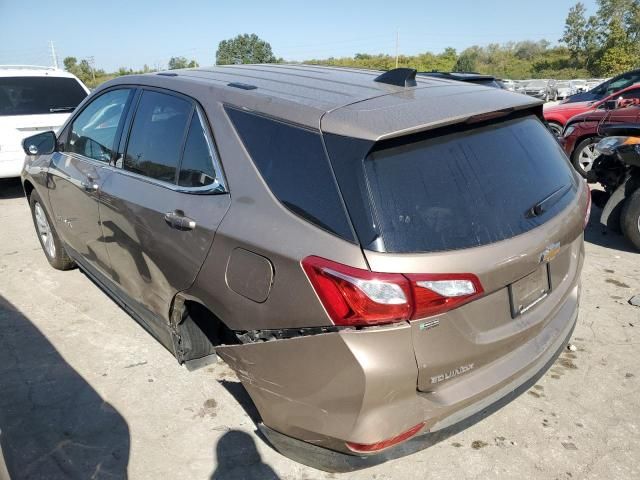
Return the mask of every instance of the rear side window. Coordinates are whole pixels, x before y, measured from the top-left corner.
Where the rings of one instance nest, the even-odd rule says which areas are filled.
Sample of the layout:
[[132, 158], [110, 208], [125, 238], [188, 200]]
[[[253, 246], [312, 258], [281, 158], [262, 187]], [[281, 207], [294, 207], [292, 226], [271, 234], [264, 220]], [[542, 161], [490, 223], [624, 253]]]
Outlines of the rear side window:
[[[569, 204], [577, 192], [577, 183], [569, 165], [559, 146], [536, 117], [526, 117], [518, 119], [405, 144], [395, 144], [388, 148], [374, 149], [364, 161], [364, 170], [373, 208], [385, 249], [389, 252], [432, 252], [475, 247], [507, 239], [528, 231], [552, 218]], [[553, 200], [545, 203], [545, 212], [534, 217], [529, 213], [534, 206], [554, 193]]]
[[71, 112], [88, 95], [75, 78], [46, 77], [12, 77], [0, 78], [0, 116], [45, 114]]
[[144, 91], [139, 102], [132, 125], [123, 165], [123, 169], [155, 179], [175, 184], [176, 178], [176, 173], [181, 156], [187, 126], [193, 110], [193, 103], [175, 96], [154, 91]]
[[178, 183], [180, 186], [194, 188], [207, 186], [212, 184], [216, 179], [216, 174], [213, 164], [213, 156], [212, 147], [209, 143], [205, 134], [204, 128], [197, 112], [194, 112], [190, 124], [185, 145]]
[[319, 132], [227, 107], [226, 111], [234, 125], [260, 174], [272, 192], [285, 207], [314, 224], [347, 240], [353, 242], [354, 236], [339, 194], [336, 183], [323, 147], [322, 140]]

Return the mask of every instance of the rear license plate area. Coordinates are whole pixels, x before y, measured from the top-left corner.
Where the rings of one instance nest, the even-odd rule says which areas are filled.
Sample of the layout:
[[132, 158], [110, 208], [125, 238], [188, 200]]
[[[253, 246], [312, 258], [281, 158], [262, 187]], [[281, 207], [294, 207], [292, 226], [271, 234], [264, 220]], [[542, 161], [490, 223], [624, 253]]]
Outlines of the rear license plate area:
[[516, 318], [532, 308], [546, 298], [550, 291], [549, 271], [548, 263], [541, 265], [533, 272], [521, 279], [509, 285], [509, 293], [512, 318]]

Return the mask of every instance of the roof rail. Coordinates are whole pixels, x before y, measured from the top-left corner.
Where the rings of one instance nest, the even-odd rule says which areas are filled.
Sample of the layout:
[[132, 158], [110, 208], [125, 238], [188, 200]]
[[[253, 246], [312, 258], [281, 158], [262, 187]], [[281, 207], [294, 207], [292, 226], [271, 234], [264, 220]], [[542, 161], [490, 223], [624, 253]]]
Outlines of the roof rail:
[[58, 70], [54, 67], [48, 66], [26, 65], [0, 65], [0, 69], [15, 69], [36, 70]]
[[415, 79], [417, 71], [416, 69], [406, 68], [396, 68], [383, 73], [374, 79], [375, 82], [383, 83], [393, 85], [404, 87], [413, 87], [417, 85], [417, 83]]

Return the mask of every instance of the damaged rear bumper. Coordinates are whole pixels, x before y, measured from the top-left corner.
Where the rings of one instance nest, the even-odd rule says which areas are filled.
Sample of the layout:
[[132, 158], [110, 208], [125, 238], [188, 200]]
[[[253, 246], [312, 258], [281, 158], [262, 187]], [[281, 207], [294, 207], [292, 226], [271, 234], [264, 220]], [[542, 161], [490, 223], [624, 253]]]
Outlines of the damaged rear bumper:
[[576, 312], [568, 333], [542, 358], [537, 362], [524, 374], [499, 390], [453, 415], [447, 421], [448, 425], [436, 430], [427, 430], [403, 443], [377, 454], [366, 456], [357, 456], [325, 448], [287, 436], [270, 428], [263, 423], [259, 424], [259, 429], [275, 450], [293, 460], [320, 470], [339, 473], [348, 472], [370, 467], [415, 453], [438, 443], [466, 429], [494, 413], [532, 387], [546, 372], [553, 364], [565, 348], [571, 337], [575, 326]]
[[[325, 334], [277, 341], [218, 348], [218, 353], [235, 371], [255, 403], [264, 423], [259, 425], [260, 430], [276, 450], [294, 460], [321, 470], [336, 472], [346, 472], [372, 466], [422, 450], [453, 435], [488, 416], [531, 387], [549, 368], [564, 349], [574, 329], [578, 310], [578, 288], [576, 284], [544, 330], [545, 334], [532, 339], [522, 347], [536, 350], [528, 363], [505, 378], [495, 379], [493, 384], [479, 392], [470, 387], [465, 396], [447, 404], [430, 400], [428, 394], [416, 390], [417, 367], [411, 341], [410, 327], [403, 324], [385, 328]], [[381, 439], [389, 438], [421, 422], [427, 422], [423, 432], [396, 446], [370, 456], [359, 456], [348, 450], [344, 442], [373, 443]], [[463, 376], [451, 385], [462, 384], [483, 373], [481, 369]]]

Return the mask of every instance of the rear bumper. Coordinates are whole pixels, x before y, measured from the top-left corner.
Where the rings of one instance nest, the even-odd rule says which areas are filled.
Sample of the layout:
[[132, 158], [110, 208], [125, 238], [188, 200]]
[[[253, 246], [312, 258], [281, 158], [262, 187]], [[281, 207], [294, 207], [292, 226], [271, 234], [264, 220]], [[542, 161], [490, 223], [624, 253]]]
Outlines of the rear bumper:
[[[490, 392], [485, 392], [471, 403], [451, 413], [421, 433], [402, 443], [377, 454], [366, 456], [358, 456], [315, 445], [278, 432], [262, 423], [258, 426], [261, 433], [278, 452], [300, 463], [328, 472], [349, 472], [373, 466], [412, 454], [445, 440], [491, 415], [529, 389], [546, 373], [566, 347], [570, 339], [576, 324], [578, 309], [576, 305], [562, 331], [539, 357], [525, 369], [507, 381], [500, 384]], [[578, 294], [576, 286], [576, 299]]]
[[[519, 347], [481, 368], [477, 368], [446, 383], [435, 393], [421, 392], [415, 387], [418, 373], [409, 324], [356, 331], [347, 331], [250, 344], [218, 347], [217, 352], [235, 371], [251, 397], [262, 418], [260, 430], [277, 451], [301, 463], [323, 470], [340, 472], [360, 469], [413, 453], [441, 441], [486, 417], [525, 391], [543, 375], [566, 346], [576, 323], [579, 301], [578, 266], [576, 277], [537, 334]], [[422, 422], [426, 422], [422, 433], [401, 444], [370, 456], [353, 455], [346, 447], [345, 441], [368, 444], [392, 437]]]

